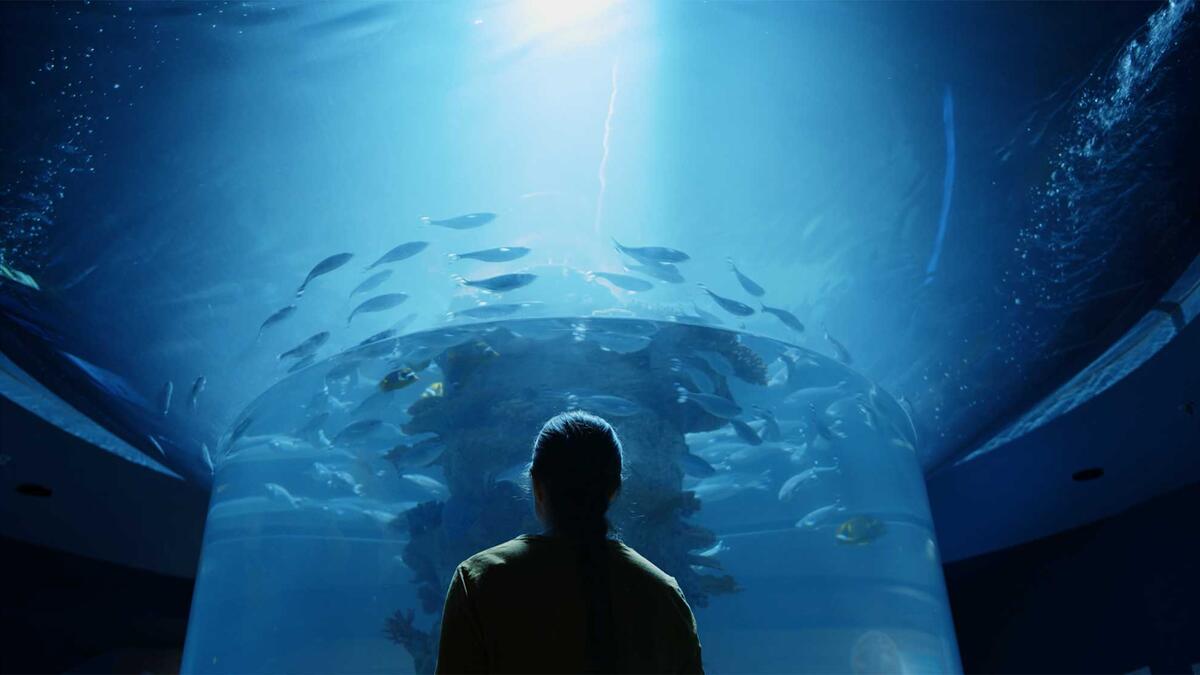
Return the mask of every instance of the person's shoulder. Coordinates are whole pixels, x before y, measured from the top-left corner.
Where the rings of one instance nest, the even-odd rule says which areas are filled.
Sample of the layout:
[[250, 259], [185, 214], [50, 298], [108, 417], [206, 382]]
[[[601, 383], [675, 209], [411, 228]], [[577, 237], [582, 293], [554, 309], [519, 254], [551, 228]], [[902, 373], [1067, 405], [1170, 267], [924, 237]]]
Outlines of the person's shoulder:
[[531, 541], [530, 537], [523, 535], [479, 552], [468, 558], [460, 564], [459, 568], [475, 579], [481, 577], [490, 570], [507, 564], [528, 554]]
[[647, 581], [669, 587], [679, 593], [678, 584], [674, 578], [659, 568], [632, 548], [620, 542], [614, 542], [615, 548], [620, 559], [624, 560], [628, 568], [634, 570], [636, 575]]

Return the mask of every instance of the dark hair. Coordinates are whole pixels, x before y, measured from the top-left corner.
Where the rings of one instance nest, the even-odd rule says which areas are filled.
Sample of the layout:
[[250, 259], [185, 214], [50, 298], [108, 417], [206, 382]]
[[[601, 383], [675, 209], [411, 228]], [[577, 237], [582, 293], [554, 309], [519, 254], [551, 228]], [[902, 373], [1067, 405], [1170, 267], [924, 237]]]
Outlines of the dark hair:
[[572, 411], [557, 415], [545, 423], [535, 441], [530, 476], [541, 488], [547, 525], [554, 534], [577, 539], [605, 538], [609, 529], [606, 514], [612, 494], [620, 487], [622, 470], [622, 450], [620, 441], [611, 425], [600, 417], [581, 411]]
[[574, 540], [577, 546], [581, 593], [587, 605], [586, 658], [585, 673], [619, 673], [622, 660], [615, 638], [607, 554], [608, 523], [606, 515], [611, 497], [620, 486], [622, 471], [622, 450], [620, 441], [611, 425], [601, 418], [582, 411], [572, 411], [557, 415], [545, 423], [535, 441], [530, 475], [542, 491], [545, 518], [552, 534]]

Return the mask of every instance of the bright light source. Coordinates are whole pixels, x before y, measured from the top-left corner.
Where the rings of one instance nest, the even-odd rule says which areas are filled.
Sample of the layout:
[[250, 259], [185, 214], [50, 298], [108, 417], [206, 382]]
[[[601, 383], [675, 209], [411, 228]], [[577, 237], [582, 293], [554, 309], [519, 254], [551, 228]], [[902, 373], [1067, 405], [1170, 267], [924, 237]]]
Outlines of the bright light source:
[[554, 40], [575, 43], [590, 42], [607, 32], [604, 28], [612, 28], [606, 25], [602, 26], [600, 21], [607, 10], [615, 4], [615, 0], [521, 0], [517, 5], [517, 22], [523, 39], [536, 39], [553, 35]]

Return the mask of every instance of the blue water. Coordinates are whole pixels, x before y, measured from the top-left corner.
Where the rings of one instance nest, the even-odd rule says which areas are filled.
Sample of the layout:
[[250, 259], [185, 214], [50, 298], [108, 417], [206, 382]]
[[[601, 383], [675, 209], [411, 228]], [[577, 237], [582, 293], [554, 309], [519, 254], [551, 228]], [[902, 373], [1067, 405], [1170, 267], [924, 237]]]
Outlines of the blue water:
[[[371, 550], [379, 571], [364, 572], [344, 611], [363, 606], [355, 622], [321, 621], [369, 642], [380, 668], [409, 667], [406, 649], [383, 638], [383, 617], [408, 606], [424, 630], [437, 615], [422, 609], [388, 520], [426, 500], [449, 504], [448, 522], [466, 522], [487, 498], [446, 474], [454, 449], [425, 471], [446, 493], [396, 477], [375, 495], [337, 493], [381, 469], [324, 448], [345, 425], [337, 417], [306, 450], [292, 447], [318, 393], [332, 406], [357, 405], [396, 364], [383, 352], [355, 371], [353, 391], [332, 391], [319, 374], [381, 330], [424, 343], [430, 362], [404, 395], [465, 396], [447, 377], [445, 329], [495, 322], [541, 321], [539, 330], [621, 318], [726, 330], [766, 345], [767, 382], [735, 394], [757, 434], [767, 425], [750, 404], [775, 408], [799, 387], [836, 388], [843, 379], [789, 383], [782, 353], [807, 354], [854, 385], [821, 402], [821, 412], [852, 431], [860, 414], [833, 404], [861, 400], [911, 421], [912, 443], [897, 483], [879, 484], [880, 430], [843, 437], [840, 524], [857, 514], [887, 523], [886, 534], [861, 547], [841, 548], [792, 522], [838, 498], [815, 481], [801, 505], [777, 496], [790, 475], [821, 462], [792, 457], [821, 433], [802, 409], [778, 414], [786, 436], [760, 452], [711, 453], [718, 472], [706, 485], [659, 464], [637, 473], [673, 494], [698, 493], [703, 507], [684, 520], [712, 532], [740, 592], [719, 594], [699, 616], [717, 670], [872, 670], [899, 658], [914, 668], [957, 668], [920, 474], [1022, 434], [1030, 410], [1060, 412], [1095, 390], [1071, 384], [1161, 302], [1197, 257], [1196, 49], [1192, 0], [1160, 4], [508, 3], [419, 4], [179, 3], [5, 5], [0, 10], [0, 321], [0, 349], [17, 368], [112, 435], [101, 444], [204, 485], [225, 483], [250, 505], [209, 530], [204, 566], [251, 566], [288, 588], [285, 559], [328, 556], [328, 571]], [[528, 371], [512, 370], [490, 391], [563, 407], [617, 405], [600, 394], [640, 402], [662, 421], [683, 413], [670, 382], [650, 400], [638, 396], [663, 382], [675, 357], [705, 371], [694, 389], [740, 380], [702, 363], [685, 344], [662, 370], [632, 368], [599, 391], [581, 371], [573, 392], [539, 390]], [[572, 340], [633, 363], [661, 335], [570, 328]], [[613, 243], [681, 250], [689, 259], [656, 271]], [[246, 438], [292, 458], [244, 467], [229, 452]], [[316, 520], [309, 500], [342, 500], [360, 517], [352, 524]], [[527, 286], [497, 294], [461, 283], [514, 273], [536, 275]], [[800, 626], [829, 653], [806, 656], [777, 651]], [[527, 247], [529, 253], [499, 263], [450, 256], [497, 247]], [[363, 271], [388, 250], [411, 240], [429, 245], [408, 259]], [[280, 355], [327, 331], [308, 368]], [[480, 227], [457, 229], [425, 223], [472, 213], [496, 214]], [[355, 307], [375, 296], [402, 293], [402, 304], [349, 318]], [[350, 253], [349, 262], [295, 291], [320, 260]], [[350, 293], [379, 268], [392, 272], [370, 291]], [[473, 545], [505, 531], [498, 526], [458, 538]], [[262, 543], [281, 531], [299, 549], [291, 552]], [[833, 579], [849, 578], [850, 615]], [[264, 329], [263, 320], [291, 304], [295, 312]], [[786, 604], [771, 601], [771, 587], [791, 587]], [[762, 309], [789, 311], [805, 331]], [[713, 437], [684, 438], [696, 455]], [[280, 526], [264, 514], [296, 510]], [[905, 570], [892, 580], [871, 565]], [[230, 509], [214, 491], [214, 515]]]

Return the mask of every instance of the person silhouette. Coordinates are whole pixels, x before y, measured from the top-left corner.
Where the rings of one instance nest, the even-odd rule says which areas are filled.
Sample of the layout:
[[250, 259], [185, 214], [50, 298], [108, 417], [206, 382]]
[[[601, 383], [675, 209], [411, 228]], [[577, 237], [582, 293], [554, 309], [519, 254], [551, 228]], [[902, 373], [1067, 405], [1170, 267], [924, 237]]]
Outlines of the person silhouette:
[[449, 585], [443, 613], [436, 672], [445, 673], [703, 673], [700, 644], [693, 615], [676, 581], [629, 547], [611, 537], [606, 514], [621, 485], [623, 466], [621, 443], [613, 427], [601, 417], [574, 410], [557, 415], [545, 423], [534, 444], [530, 473], [536, 513], [544, 526], [543, 535], [523, 535], [472, 556], [458, 566]]

